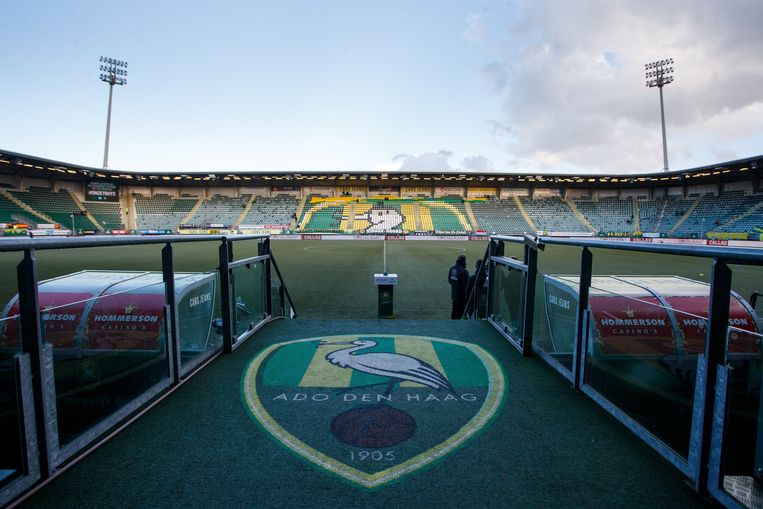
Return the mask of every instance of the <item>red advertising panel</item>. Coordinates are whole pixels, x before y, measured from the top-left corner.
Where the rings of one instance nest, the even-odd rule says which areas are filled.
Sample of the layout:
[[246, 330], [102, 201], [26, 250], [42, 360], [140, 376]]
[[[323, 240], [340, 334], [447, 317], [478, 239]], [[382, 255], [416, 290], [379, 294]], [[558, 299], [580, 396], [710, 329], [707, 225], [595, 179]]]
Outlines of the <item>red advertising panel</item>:
[[[56, 347], [76, 347], [77, 328], [80, 322], [86, 306], [86, 302], [79, 302], [91, 298], [91, 293], [78, 293], [56, 292], [46, 293], [40, 292], [38, 297], [41, 311], [41, 325], [44, 341]], [[5, 347], [17, 347], [19, 343], [19, 320], [7, 320], [0, 339], [0, 343]], [[19, 304], [17, 299], [8, 312], [8, 316], [18, 315], [19, 311]], [[74, 302], [77, 304], [68, 304]]]
[[[589, 306], [593, 318], [589, 327], [594, 349], [600, 354], [656, 355], [695, 354], [704, 353], [709, 309], [709, 284], [677, 276], [593, 276]], [[761, 350], [759, 319], [746, 303], [736, 294], [732, 294], [729, 309], [728, 353], [760, 354]], [[577, 299], [577, 278], [566, 276], [547, 276], [545, 280], [546, 292], [555, 287], [568, 287]], [[563, 322], [561, 315], [553, 306], [547, 308], [553, 341], [559, 344], [565, 335], [564, 327], [555, 322]]]
[[[41, 323], [44, 341], [55, 347], [89, 350], [160, 350], [164, 339], [164, 320], [165, 290], [161, 272], [146, 272], [83, 271], [41, 282], [38, 287]], [[176, 280], [175, 287], [176, 301], [180, 310], [179, 340], [183, 351], [204, 349], [210, 339], [216, 282], [214, 273], [175, 273]], [[19, 320], [7, 319], [0, 322], [0, 347], [19, 348]], [[4, 307], [3, 319], [19, 314], [18, 295]]]
[[162, 329], [164, 297], [162, 293], [151, 294], [130, 292], [116, 295], [105, 295], [100, 297], [89, 314], [87, 322], [85, 348], [110, 349], [138, 349], [155, 350], [159, 348]]
[[[704, 353], [707, 329], [706, 328], [709, 304], [709, 298], [705, 296], [682, 296], [678, 297], [666, 297], [669, 306], [676, 310], [675, 315], [684, 337], [684, 350], [689, 353]], [[734, 328], [729, 331], [728, 340], [728, 353], [754, 353], [760, 351], [760, 343], [757, 336], [744, 333], [743, 331], [757, 332], [757, 328], [754, 318], [737, 299], [732, 296], [729, 309], [729, 325]]]
[[658, 299], [653, 297], [641, 297], [637, 299], [615, 296], [591, 296], [589, 300], [598, 333], [599, 350], [605, 354], [675, 354], [675, 341], [669, 317], [666, 311], [661, 307]]

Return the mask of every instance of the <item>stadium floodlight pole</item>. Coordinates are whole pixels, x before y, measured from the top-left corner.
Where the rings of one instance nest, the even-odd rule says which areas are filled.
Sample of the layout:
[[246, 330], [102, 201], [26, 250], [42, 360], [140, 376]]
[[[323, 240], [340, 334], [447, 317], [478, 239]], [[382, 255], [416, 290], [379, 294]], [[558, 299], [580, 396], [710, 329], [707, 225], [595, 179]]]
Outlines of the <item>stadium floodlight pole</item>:
[[673, 81], [673, 58], [656, 61], [645, 65], [646, 86], [651, 88], [655, 86], [659, 88], [660, 104], [664, 166], [664, 171], [669, 171], [666, 136], [663, 95], [662, 87]]
[[114, 85], [127, 85], [127, 70], [128, 62], [101, 56], [99, 60], [100, 62], [100, 80], [109, 84], [109, 95], [107, 119], [104, 154], [103, 169], [108, 168], [108, 158], [110, 129], [113, 90]]

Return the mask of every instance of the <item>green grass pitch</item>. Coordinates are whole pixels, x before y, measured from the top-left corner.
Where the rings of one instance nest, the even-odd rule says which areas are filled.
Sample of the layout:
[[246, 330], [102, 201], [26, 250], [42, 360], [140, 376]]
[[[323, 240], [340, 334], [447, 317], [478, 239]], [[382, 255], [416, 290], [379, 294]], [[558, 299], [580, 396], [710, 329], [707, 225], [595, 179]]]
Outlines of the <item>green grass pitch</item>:
[[[383, 271], [383, 243], [378, 241], [281, 241], [273, 240], [272, 249], [301, 318], [350, 319], [377, 317], [377, 294], [372, 275]], [[399, 281], [394, 294], [396, 319], [448, 319], [450, 312], [449, 288], [446, 275], [458, 254], [466, 253], [469, 272], [473, 271], [474, 261], [484, 255], [486, 241], [387, 241], [387, 272], [398, 274]], [[42, 250], [38, 252], [38, 276], [41, 280], [83, 270], [134, 270], [161, 271], [161, 245], [108, 247], [70, 250]], [[594, 274], [645, 274], [678, 275], [709, 282], [711, 263], [709, 259], [594, 249]], [[182, 243], [174, 245], [175, 271], [212, 271], [218, 267], [218, 241], [199, 243]], [[579, 248], [560, 246], [548, 246], [539, 256], [539, 272], [551, 274], [577, 274], [579, 270]], [[763, 268], [734, 266], [733, 289], [747, 299], [753, 291], [763, 291]], [[0, 300], [5, 304], [16, 291], [16, 265], [20, 259], [20, 253], [1, 253], [0, 259], [3, 269], [0, 273]], [[235, 259], [256, 255], [256, 242], [234, 242]], [[507, 245], [506, 255], [522, 258], [521, 245]]]

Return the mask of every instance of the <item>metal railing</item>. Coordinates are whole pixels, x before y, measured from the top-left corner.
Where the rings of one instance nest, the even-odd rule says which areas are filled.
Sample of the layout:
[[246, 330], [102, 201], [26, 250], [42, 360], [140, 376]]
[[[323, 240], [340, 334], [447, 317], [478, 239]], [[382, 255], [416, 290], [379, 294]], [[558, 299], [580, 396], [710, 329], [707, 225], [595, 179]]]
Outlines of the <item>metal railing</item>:
[[[541, 358], [618, 420], [688, 477], [696, 490], [708, 493], [728, 507], [753, 506], [763, 492], [763, 406], [760, 402], [761, 382], [761, 323], [754, 310], [757, 291], [751, 298], [752, 306], [743, 305], [757, 323], [756, 332], [736, 328], [729, 322], [731, 301], [739, 301], [731, 286], [734, 266], [763, 266], [763, 249], [636, 244], [606, 241], [531, 237], [493, 236], [489, 240], [488, 321], [524, 356], [533, 354]], [[601, 295], [608, 292], [592, 283], [594, 255], [595, 251], [647, 253], [705, 258], [712, 263], [709, 279], [704, 350], [693, 354], [680, 352], [680, 332], [676, 333], [677, 354], [673, 355], [647, 355], [633, 354], [607, 357], [601, 354], [603, 337], [592, 337], [596, 324], [591, 305], [591, 291]], [[573, 277], [564, 277], [562, 282], [577, 300], [577, 308], [565, 310], [572, 344], [560, 356], [555, 350], [535, 343], [533, 326], [540, 318], [535, 311], [539, 253], [548, 246], [566, 246], [579, 249], [579, 272]], [[728, 352], [729, 331], [751, 338], [757, 346], [743, 354]], [[663, 307], [675, 326], [678, 315], [688, 316], [705, 326], [705, 317], [693, 315], [651, 298], [632, 301]], [[658, 387], [650, 386], [649, 377], [656, 373], [679, 394], [660, 394]], [[523, 260], [504, 256], [509, 245], [522, 246]], [[751, 496], [744, 500], [728, 483], [741, 483]], [[544, 289], [544, 300], [559, 298], [546, 293], [548, 284]], [[676, 411], [677, 401], [686, 404]], [[673, 437], [682, 425], [685, 431]], [[628, 298], [609, 291], [616, 298]], [[658, 409], [662, 397], [666, 406]]]
[[[231, 352], [271, 319], [296, 317], [295, 308], [270, 250], [269, 235], [212, 236], [176, 235], [170, 236], [115, 238], [21, 239], [0, 242], [0, 252], [20, 252], [22, 257], [16, 268], [18, 292], [0, 320], [0, 387], [3, 404], [0, 420], [4, 451], [0, 455], [0, 507], [21, 496], [41, 481], [52, 478], [94, 446], [178, 387], [181, 383], [222, 352]], [[119, 271], [117, 278], [113, 272], [85, 271], [41, 282], [38, 278], [37, 251], [144, 245], [161, 245], [161, 273]], [[204, 273], [175, 273], [175, 244], [219, 242], [219, 266]], [[83, 290], [60, 293], [55, 303], [45, 294], [45, 305], [41, 307], [40, 288], [73, 277], [81, 279], [111, 277], [115, 281], [101, 287], [97, 295], [82, 297]], [[150, 301], [156, 305], [152, 315], [119, 316], [119, 320], [130, 324], [104, 325], [108, 313], [122, 305], [124, 315], [132, 314], [135, 304], [146, 307]], [[235, 260], [233, 244], [256, 242], [258, 255]], [[219, 279], [219, 299], [213, 297]], [[218, 312], [222, 315], [213, 321], [210, 316]]]

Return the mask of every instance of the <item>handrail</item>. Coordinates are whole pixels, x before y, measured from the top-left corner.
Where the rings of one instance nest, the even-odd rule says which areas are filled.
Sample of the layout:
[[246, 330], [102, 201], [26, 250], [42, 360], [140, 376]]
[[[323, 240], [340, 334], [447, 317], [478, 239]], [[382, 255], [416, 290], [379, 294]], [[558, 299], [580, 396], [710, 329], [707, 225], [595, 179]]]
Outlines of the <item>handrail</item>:
[[[758, 263], [763, 262], [763, 249], [757, 248], [730, 247], [726, 246], [720, 247], [696, 245], [685, 245], [687, 246], [665, 244], [629, 243], [615, 241], [591, 239], [564, 239], [556, 237], [540, 236], [539, 240], [548, 245], [559, 245], [643, 252], [711, 258], [715, 257], [723, 259], [730, 263], [744, 263], [751, 262]], [[506, 241], [513, 243], [524, 243], [523, 237], [508, 236], [491, 236], [490, 239]]]
[[234, 241], [260, 239], [266, 239], [271, 237], [267, 234], [255, 234], [253, 235], [236, 235], [232, 236], [220, 235], [167, 235], [145, 236], [94, 236], [54, 238], [41, 238], [9, 239], [0, 241], [0, 252], [8, 252], [32, 249], [54, 249], [88, 247], [101, 247], [146, 244], [158, 244], [207, 241]]
[[283, 286], [284, 292], [288, 300], [291, 307], [292, 313], [292, 317], [295, 318], [297, 317], [297, 313], [292, 299], [288, 291], [288, 289], [277, 264], [275, 260], [275, 257], [271, 256], [270, 260], [272, 265], [275, 270], [277, 275]]

